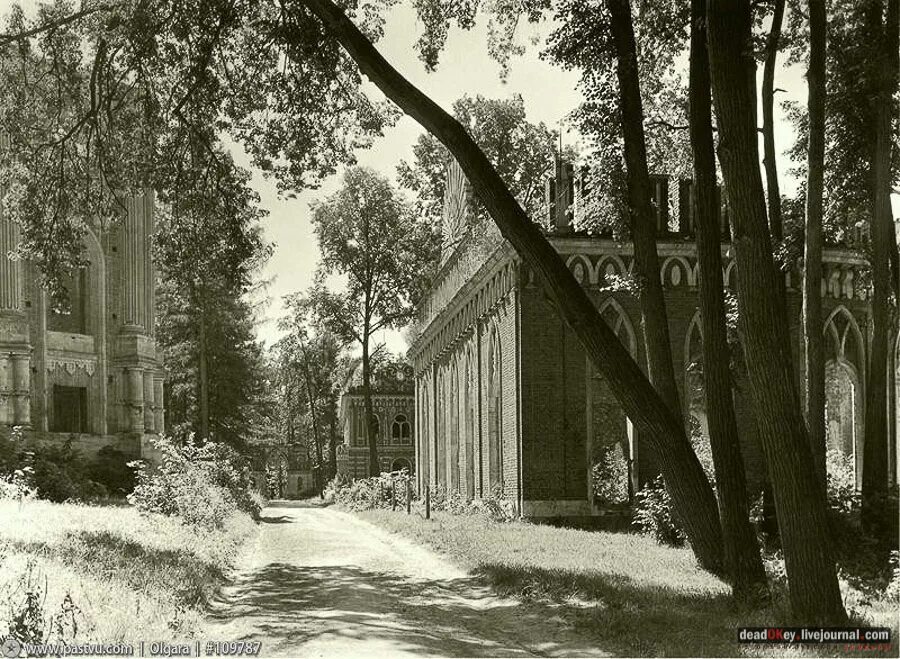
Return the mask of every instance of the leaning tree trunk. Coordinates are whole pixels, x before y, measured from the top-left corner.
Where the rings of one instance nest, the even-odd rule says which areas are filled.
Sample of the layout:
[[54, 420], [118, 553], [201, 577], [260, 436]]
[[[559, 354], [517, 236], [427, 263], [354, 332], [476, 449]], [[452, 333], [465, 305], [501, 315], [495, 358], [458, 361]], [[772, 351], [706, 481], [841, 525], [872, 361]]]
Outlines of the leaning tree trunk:
[[825, 482], [826, 460], [824, 343], [823, 338], [821, 289], [822, 273], [824, 160], [825, 142], [826, 9], [825, 0], [809, 0], [810, 53], [807, 77], [809, 125], [807, 190], [804, 247], [803, 291], [802, 289], [805, 381], [804, 409], [813, 453], [819, 477]]
[[363, 389], [365, 422], [369, 462], [369, 476], [378, 476], [380, 472], [378, 457], [377, 438], [378, 433], [373, 408], [371, 385], [371, 367], [369, 349], [369, 331], [367, 326], [363, 332], [362, 351]]
[[674, 414], [680, 416], [681, 412], [672, 358], [670, 336], [663, 289], [661, 281], [656, 239], [656, 225], [647, 159], [635, 40], [629, 0], [606, 0], [611, 17], [611, 30], [616, 50], [621, 122], [623, 135], [635, 268], [640, 280], [640, 302], [644, 341], [646, 347], [649, 379]]
[[459, 163], [478, 196], [504, 236], [512, 245], [525, 265], [534, 270], [563, 317], [579, 338], [593, 364], [607, 381], [626, 414], [645, 437], [656, 458], [699, 564], [706, 569], [718, 573], [722, 573], [721, 534], [714, 495], [687, 437], [680, 419], [658, 394], [612, 331], [601, 318], [595, 306], [538, 227], [532, 223], [491, 164], [466, 131], [455, 119], [410, 83], [386, 61], [368, 40], [331, 0], [303, 0], [303, 5], [321, 20], [327, 32], [340, 43], [367, 77], [389, 98], [446, 146]]
[[876, 102], [876, 136], [873, 155], [873, 186], [870, 242], [872, 247], [871, 263], [873, 294], [871, 302], [873, 327], [866, 392], [865, 436], [862, 480], [863, 522], [873, 530], [878, 517], [877, 510], [879, 502], [887, 490], [887, 371], [891, 315], [889, 307], [891, 290], [890, 264], [892, 251], [896, 254], [897, 246], [894, 240], [890, 200], [891, 186], [891, 160], [893, 96], [897, 89], [898, 69], [898, 26], [900, 22], [900, 0], [888, 0], [883, 28], [879, 24], [877, 41], [883, 43], [882, 58], [875, 62], [873, 69], [880, 73], [878, 94]]
[[696, 240], [700, 270], [699, 299], [702, 325], [704, 389], [709, 426], [710, 444], [714, 465], [723, 533], [725, 558], [736, 599], [749, 601], [767, 593], [767, 580], [755, 533], [750, 523], [745, 470], [739, 439], [735, 412], [727, 335], [714, 143], [712, 129], [710, 81], [706, 23], [706, 0], [692, 0], [689, 94], [689, 119], [693, 161], [696, 219]]
[[780, 242], [783, 237], [783, 227], [780, 192], [777, 170], [774, 133], [774, 79], [786, 0], [775, 0], [773, 11], [772, 22], [766, 44], [762, 89], [764, 164], [766, 175], [766, 180], [770, 230], [773, 239]]
[[711, 79], [720, 138], [719, 153], [731, 210], [733, 245], [736, 260], [740, 321], [753, 399], [763, 427], [761, 441], [774, 494], [794, 616], [798, 622], [809, 624], [832, 624], [846, 621], [828, 534], [824, 490], [816, 474], [793, 371], [784, 297], [774, 294], [780, 274], [775, 265], [767, 222], [765, 195], [760, 173], [756, 123], [756, 93], [749, 0], [710, 0], [708, 19]]

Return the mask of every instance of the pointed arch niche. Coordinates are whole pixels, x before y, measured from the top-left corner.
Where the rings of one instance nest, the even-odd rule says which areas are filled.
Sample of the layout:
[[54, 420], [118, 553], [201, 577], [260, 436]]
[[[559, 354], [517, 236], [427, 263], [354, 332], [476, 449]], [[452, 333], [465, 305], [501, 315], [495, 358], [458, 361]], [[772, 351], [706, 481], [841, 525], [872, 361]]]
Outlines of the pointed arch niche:
[[[608, 383], [596, 369], [586, 356], [586, 387], [587, 461], [590, 466], [587, 476], [589, 497], [593, 506], [602, 508], [623, 504], [631, 500], [637, 487], [637, 472], [636, 467], [637, 447], [633, 425], [613, 395]], [[609, 297], [601, 303], [598, 309], [602, 318], [613, 331], [634, 359], [637, 354], [638, 345], [634, 328], [626, 311], [615, 298]]]
[[842, 465], [853, 469], [857, 487], [861, 485], [864, 427], [865, 346], [861, 331], [852, 313], [841, 304], [830, 313], [823, 326], [825, 354], [825, 392], [826, 446], [832, 455], [826, 467], [830, 470], [839, 469]]

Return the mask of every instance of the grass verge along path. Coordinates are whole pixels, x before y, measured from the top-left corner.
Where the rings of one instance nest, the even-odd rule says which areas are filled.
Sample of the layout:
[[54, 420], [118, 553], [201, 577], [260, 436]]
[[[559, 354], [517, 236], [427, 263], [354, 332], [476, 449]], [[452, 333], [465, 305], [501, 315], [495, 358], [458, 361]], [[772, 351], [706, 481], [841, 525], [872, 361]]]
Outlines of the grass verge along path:
[[176, 519], [157, 515], [143, 515], [131, 507], [58, 504], [35, 500], [23, 503], [0, 499], [0, 636], [5, 635], [10, 624], [18, 626], [22, 634], [30, 629], [32, 640], [107, 643], [158, 640], [188, 640], [199, 631], [204, 605], [226, 580], [225, 571], [231, 566], [247, 541], [256, 535], [256, 526], [246, 514], [233, 515], [222, 530], [206, 530], [184, 525]]
[[[762, 609], [735, 609], [727, 585], [697, 567], [689, 550], [658, 546], [652, 539], [633, 534], [583, 531], [519, 522], [497, 523], [478, 516], [458, 516], [436, 511], [430, 521], [418, 516], [378, 509], [355, 512], [363, 519], [431, 547], [483, 579], [501, 595], [554, 602], [582, 634], [589, 635], [615, 654], [630, 656], [841, 656], [856, 654], [841, 645], [795, 647], [738, 645], [737, 630], [740, 626], [785, 625], [789, 618], [787, 610], [777, 605]], [[894, 627], [894, 645], [887, 653], [865, 652], [866, 656], [897, 656], [896, 603], [859, 600], [856, 592], [844, 592], [849, 606], [859, 624]]]

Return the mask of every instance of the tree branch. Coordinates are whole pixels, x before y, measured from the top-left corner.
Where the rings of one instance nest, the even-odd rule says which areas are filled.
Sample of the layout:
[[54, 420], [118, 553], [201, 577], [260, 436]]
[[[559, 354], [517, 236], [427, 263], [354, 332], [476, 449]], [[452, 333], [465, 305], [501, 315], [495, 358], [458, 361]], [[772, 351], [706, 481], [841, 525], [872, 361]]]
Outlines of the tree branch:
[[107, 11], [117, 8], [117, 5], [103, 5], [95, 7], [87, 8], [56, 20], [52, 21], [22, 32], [11, 34], [0, 34], [0, 45], [4, 44], [8, 42], [19, 41], [35, 36], [44, 32], [54, 30], [96, 13]]

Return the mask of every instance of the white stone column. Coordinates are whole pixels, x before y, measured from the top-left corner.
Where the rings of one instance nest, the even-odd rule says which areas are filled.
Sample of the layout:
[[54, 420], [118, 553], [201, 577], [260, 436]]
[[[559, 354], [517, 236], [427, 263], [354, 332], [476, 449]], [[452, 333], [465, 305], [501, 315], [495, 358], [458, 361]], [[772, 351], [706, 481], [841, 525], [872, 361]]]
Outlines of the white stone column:
[[164, 390], [164, 378], [158, 374], [154, 380], [154, 394], [155, 406], [154, 410], [155, 416], [155, 431], [159, 434], [165, 433], [165, 413]]
[[147, 226], [147, 214], [152, 212], [152, 200], [149, 204], [145, 195], [131, 196], [128, 201], [122, 241], [123, 253], [124, 288], [123, 293], [123, 322], [129, 330], [140, 333], [147, 331], [147, 267], [148, 255], [146, 234]]
[[151, 433], [155, 432], [154, 389], [154, 373], [148, 369], [143, 372], [143, 406], [144, 420], [143, 427], [145, 432]]
[[143, 434], [144, 430], [144, 414], [143, 409], [144, 395], [143, 380], [143, 369], [132, 367], [125, 368], [127, 381], [127, 391], [128, 395], [126, 404], [129, 411], [128, 418], [128, 431], [132, 433]]
[[31, 360], [28, 354], [17, 353], [12, 355], [14, 394], [14, 425], [31, 426], [31, 410], [30, 406], [31, 386]]
[[9, 355], [2, 355], [0, 358], [0, 425], [5, 425], [12, 424], [14, 420], [13, 405], [13, 393], [11, 373], [11, 364]]

